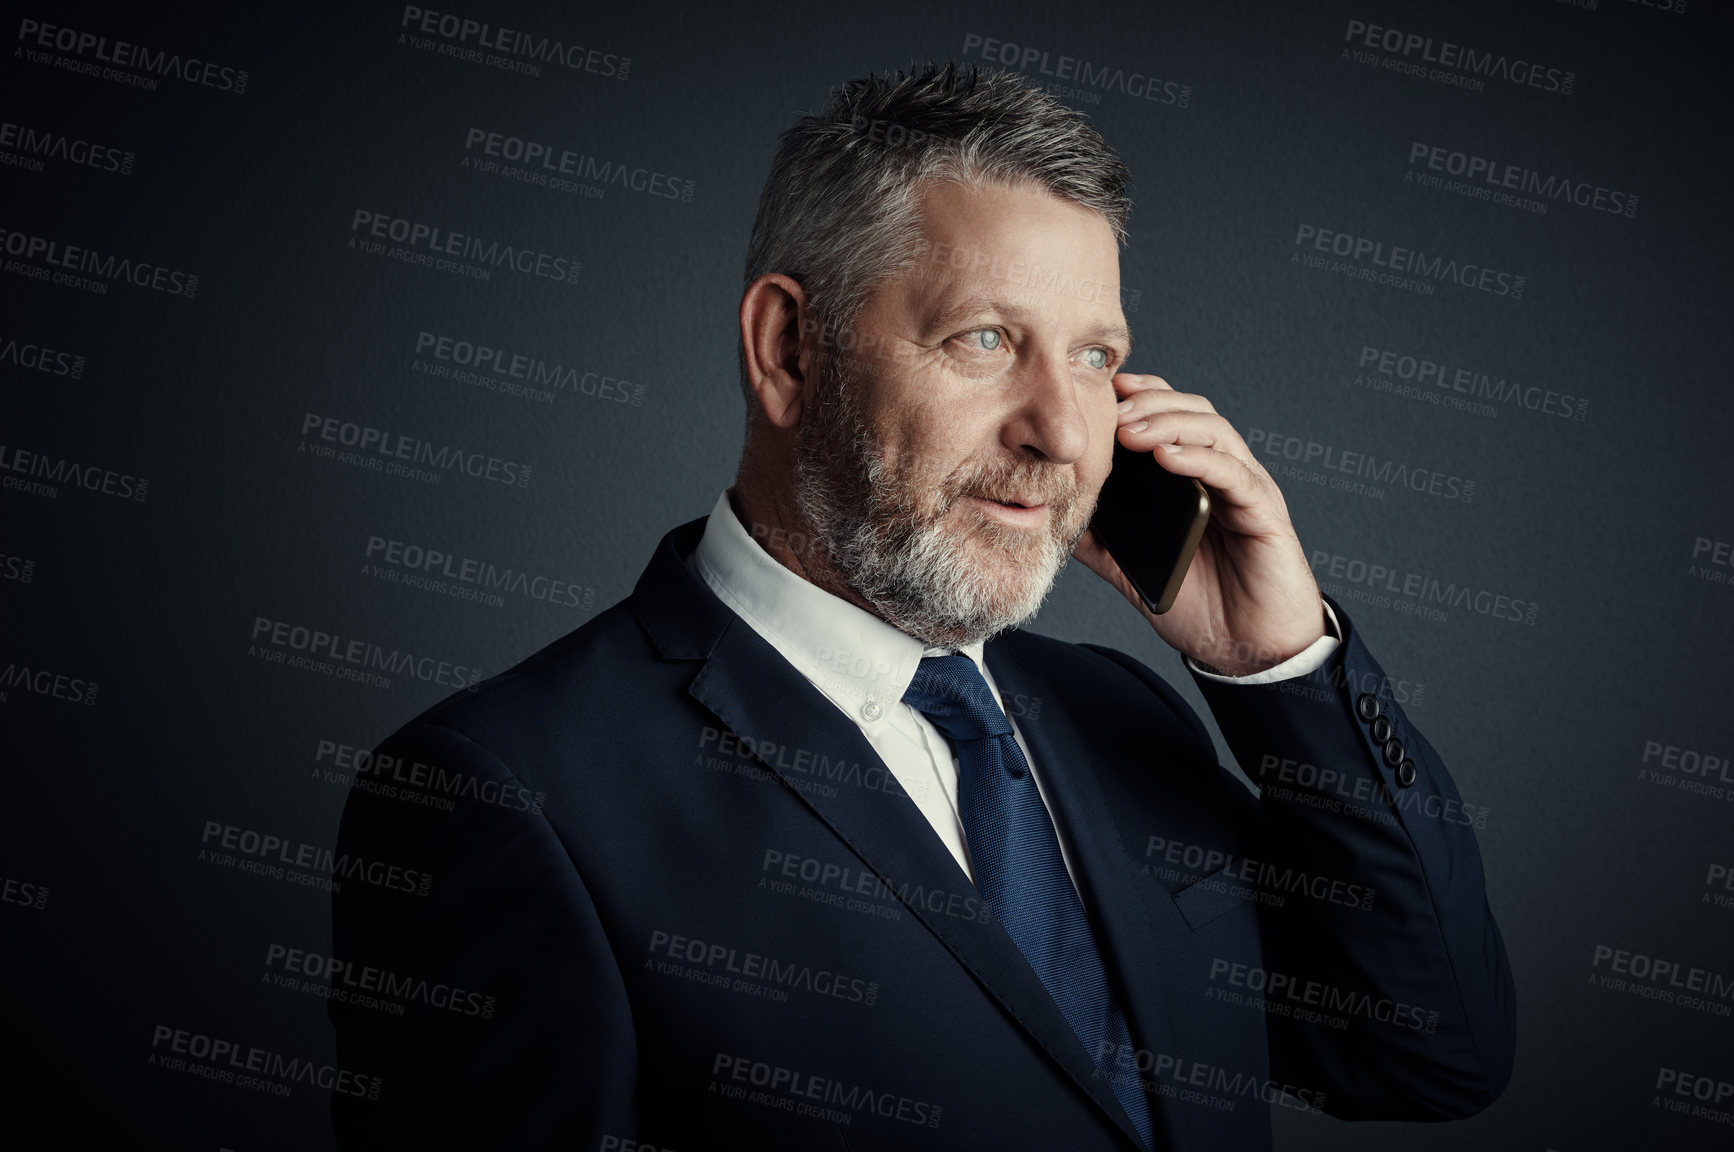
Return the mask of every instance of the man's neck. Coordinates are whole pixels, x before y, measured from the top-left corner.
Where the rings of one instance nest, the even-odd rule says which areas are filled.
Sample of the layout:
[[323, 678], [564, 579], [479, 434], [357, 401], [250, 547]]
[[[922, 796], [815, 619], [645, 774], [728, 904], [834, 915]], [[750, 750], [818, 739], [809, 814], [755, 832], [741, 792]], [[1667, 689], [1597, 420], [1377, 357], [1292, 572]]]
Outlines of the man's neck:
[[813, 585], [877, 616], [882, 615], [841, 578], [818, 543], [788, 487], [769, 492], [743, 473], [727, 492], [731, 509], [755, 543], [782, 566]]

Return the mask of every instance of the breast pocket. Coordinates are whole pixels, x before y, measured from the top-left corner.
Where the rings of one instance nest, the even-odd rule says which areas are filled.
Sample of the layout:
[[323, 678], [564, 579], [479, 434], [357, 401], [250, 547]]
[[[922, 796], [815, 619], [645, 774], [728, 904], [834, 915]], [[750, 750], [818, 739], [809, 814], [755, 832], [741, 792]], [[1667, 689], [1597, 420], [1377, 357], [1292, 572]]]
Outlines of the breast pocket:
[[1172, 899], [1185, 922], [1194, 931], [1236, 909], [1253, 907], [1253, 894], [1248, 885], [1228, 874], [1229, 865], [1191, 881], [1172, 893]]

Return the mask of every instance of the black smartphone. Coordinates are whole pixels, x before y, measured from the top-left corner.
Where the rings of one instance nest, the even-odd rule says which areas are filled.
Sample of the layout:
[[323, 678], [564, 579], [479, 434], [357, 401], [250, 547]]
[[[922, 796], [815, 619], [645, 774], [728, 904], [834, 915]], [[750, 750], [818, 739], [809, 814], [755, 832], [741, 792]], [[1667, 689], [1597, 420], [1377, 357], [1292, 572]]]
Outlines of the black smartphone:
[[1209, 495], [1200, 481], [1163, 470], [1150, 452], [1130, 451], [1116, 440], [1112, 469], [1101, 490], [1090, 527], [1116, 561], [1151, 614], [1161, 614], [1172, 608], [1209, 518]]

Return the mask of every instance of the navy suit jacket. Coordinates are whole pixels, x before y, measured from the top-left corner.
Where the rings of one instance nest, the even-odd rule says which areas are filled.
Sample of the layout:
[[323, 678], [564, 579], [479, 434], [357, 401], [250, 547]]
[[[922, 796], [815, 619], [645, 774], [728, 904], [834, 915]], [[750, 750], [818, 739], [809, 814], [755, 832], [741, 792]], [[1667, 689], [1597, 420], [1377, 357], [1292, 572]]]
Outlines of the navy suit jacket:
[[[346, 881], [335, 893], [331, 1015], [343, 1066], [381, 1079], [377, 1100], [337, 1095], [333, 1119], [344, 1148], [423, 1146], [606, 1149], [1138, 1149], [1138, 1140], [1112, 1090], [989, 908], [856, 726], [684, 566], [704, 527], [697, 519], [667, 534], [629, 598], [502, 674], [438, 703], [386, 740], [350, 789], [337, 850], [432, 875], [424, 895]], [[1257, 797], [1219, 764], [1206, 729], [1174, 690], [1128, 655], [1014, 630], [986, 644], [985, 658], [1040, 772], [1135, 1046], [1109, 1055], [1112, 1068], [1143, 1077], [1161, 1149], [1268, 1149], [1273, 1108], [1351, 1118], [1445, 1119], [1476, 1113], [1501, 1093], [1513, 1063], [1513, 991], [1504, 946], [1487, 904], [1472, 822], [1437, 754], [1406, 717], [1383, 674], [1339, 609], [1343, 641], [1321, 673], [1274, 687], [1199, 683]]]

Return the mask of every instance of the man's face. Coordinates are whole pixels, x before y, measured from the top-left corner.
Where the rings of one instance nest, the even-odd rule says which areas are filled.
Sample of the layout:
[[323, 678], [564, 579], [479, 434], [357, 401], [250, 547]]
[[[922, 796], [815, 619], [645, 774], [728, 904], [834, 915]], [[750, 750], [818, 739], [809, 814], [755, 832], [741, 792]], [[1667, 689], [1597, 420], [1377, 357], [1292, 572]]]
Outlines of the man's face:
[[1131, 350], [1119, 302], [1117, 246], [1111, 228], [1098, 214], [1034, 188], [991, 186], [978, 192], [948, 181], [929, 184], [923, 194], [925, 252], [918, 261], [878, 287], [855, 326], [834, 345], [797, 441], [798, 500], [838, 575], [893, 625], [932, 644], [954, 645], [985, 638], [1034, 615], [1087, 523], [1111, 460], [1118, 398], [1110, 382]]

